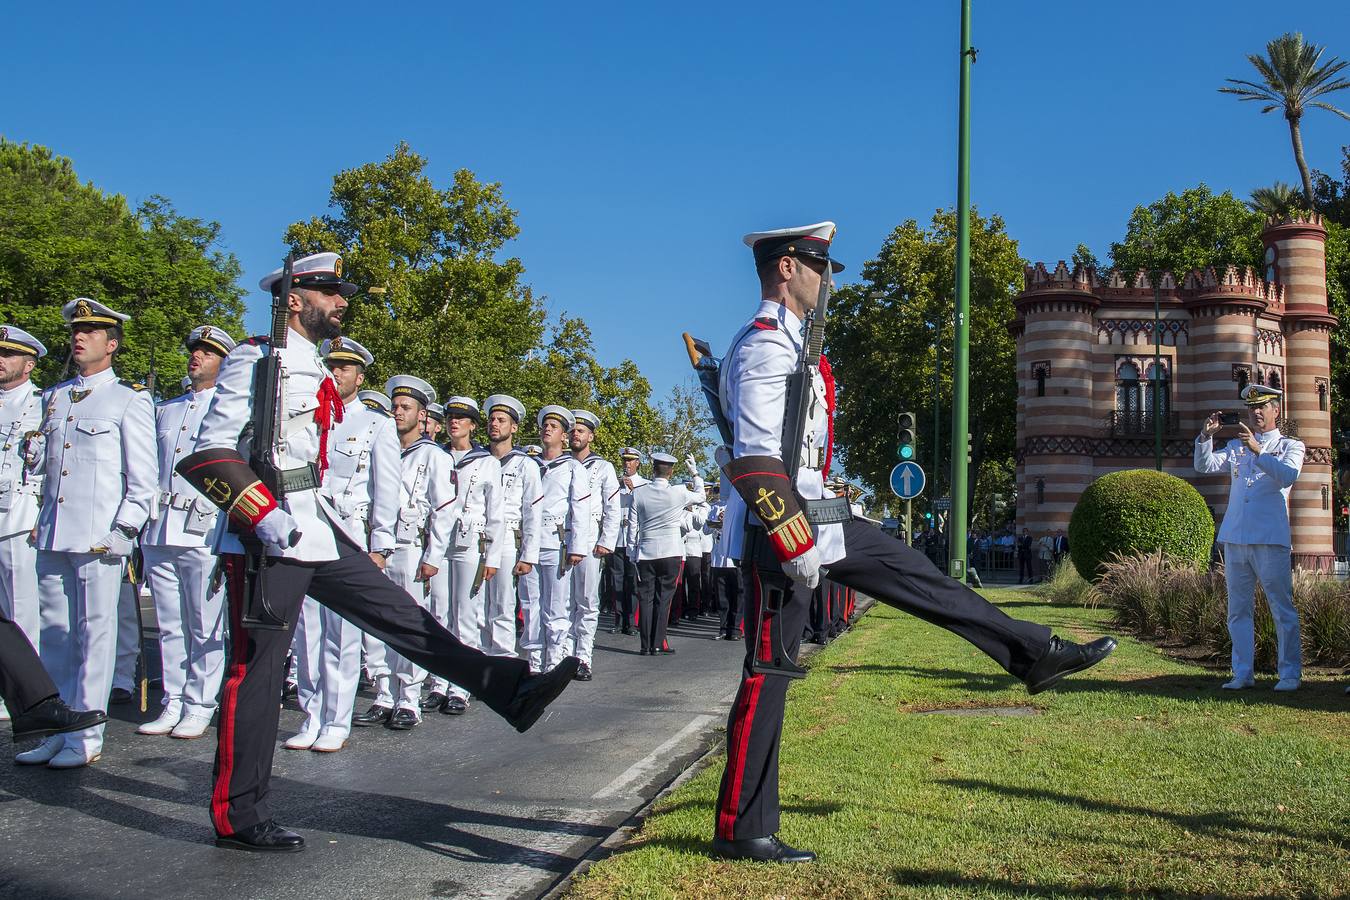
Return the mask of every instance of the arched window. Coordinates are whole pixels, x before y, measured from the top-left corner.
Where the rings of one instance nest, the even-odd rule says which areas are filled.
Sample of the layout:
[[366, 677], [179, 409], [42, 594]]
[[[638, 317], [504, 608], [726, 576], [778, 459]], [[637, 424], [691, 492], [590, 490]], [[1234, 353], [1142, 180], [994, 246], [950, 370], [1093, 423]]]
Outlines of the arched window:
[[1282, 387], [1281, 379], [1278, 371], [1271, 369], [1269, 376], [1269, 386], [1278, 389]]
[[1329, 386], [1327, 382], [1322, 380], [1318, 380], [1317, 385], [1318, 407], [1319, 411], [1324, 412], [1328, 411], [1329, 399]]
[[1140, 373], [1138, 368], [1132, 363], [1127, 362], [1119, 366], [1117, 374], [1117, 389], [1116, 408], [1121, 420], [1126, 423], [1138, 420], [1142, 411], [1140, 399]]
[[[1150, 364], [1147, 369], [1148, 383], [1144, 387], [1144, 408], [1150, 415], [1150, 428], [1152, 420], [1151, 416], [1156, 412], [1166, 422], [1171, 407], [1170, 396], [1170, 383], [1169, 374], [1165, 365], [1157, 366]], [[1155, 386], [1159, 408], [1154, 410], [1155, 396]]]

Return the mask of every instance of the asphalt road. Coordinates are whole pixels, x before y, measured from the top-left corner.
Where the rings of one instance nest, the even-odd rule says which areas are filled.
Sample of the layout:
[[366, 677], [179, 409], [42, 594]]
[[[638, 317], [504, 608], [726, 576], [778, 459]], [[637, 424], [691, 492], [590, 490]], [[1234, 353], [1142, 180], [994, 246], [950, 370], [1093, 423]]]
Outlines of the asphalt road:
[[[413, 732], [358, 728], [344, 752], [329, 754], [277, 750], [271, 795], [276, 819], [306, 835], [308, 848], [300, 854], [262, 855], [214, 848], [207, 810], [215, 731], [197, 742], [138, 736], [133, 729], [156, 710], [142, 716], [133, 706], [113, 707], [103, 758], [85, 770], [64, 771], [0, 764], [0, 898], [287, 898], [534, 897], [546, 890], [701, 753], [720, 728], [737, 686], [742, 644], [717, 640], [712, 621], [672, 630], [673, 657], [639, 657], [636, 636], [610, 636], [602, 626], [596, 649], [594, 682], [573, 684], [533, 729], [521, 736], [480, 704], [458, 719], [433, 713]], [[298, 730], [301, 713], [284, 709], [279, 741]], [[0, 757], [13, 757], [8, 728], [0, 728]]]

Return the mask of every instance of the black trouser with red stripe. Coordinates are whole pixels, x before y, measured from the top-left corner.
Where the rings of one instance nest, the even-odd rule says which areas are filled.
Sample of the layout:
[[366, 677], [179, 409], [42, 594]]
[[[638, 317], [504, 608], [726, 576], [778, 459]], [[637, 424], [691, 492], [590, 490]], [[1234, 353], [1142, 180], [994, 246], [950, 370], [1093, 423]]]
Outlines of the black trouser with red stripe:
[[648, 560], [641, 560], [637, 563], [638, 573], [639, 630], [642, 650], [647, 651], [664, 648], [671, 605], [683, 563], [683, 557], [668, 557]]
[[37, 652], [16, 623], [0, 614], [0, 697], [13, 715], [26, 712], [45, 700], [57, 695], [58, 691], [49, 674], [43, 666]]
[[[785, 578], [779, 566], [754, 549], [764, 538], [753, 530], [747, 537], [745, 634], [747, 646], [741, 686], [728, 718], [728, 761], [720, 787], [715, 832], [723, 839], [746, 839], [772, 835], [779, 829], [778, 754], [789, 677], [775, 674], [758, 674], [751, 670], [756, 654], [765, 659], [780, 640], [787, 653], [795, 659], [811, 604], [813, 589]], [[1051, 631], [1045, 626], [1011, 618], [970, 589], [940, 572], [924, 555], [867, 523], [855, 521], [844, 524], [846, 556], [828, 567], [830, 579], [939, 626], [968, 640], [1011, 674], [1021, 679], [1047, 650]], [[782, 589], [781, 611], [769, 615], [763, 629], [756, 629], [764, 591]], [[760, 647], [754, 646], [756, 630], [762, 631]]]
[[709, 570], [715, 586], [719, 604], [722, 611], [722, 626], [726, 637], [734, 636], [740, 626], [740, 618], [742, 614], [742, 581], [739, 569], [732, 567], [714, 567]]
[[270, 605], [292, 625], [286, 630], [246, 629], [242, 623], [243, 556], [232, 554], [221, 556], [226, 571], [231, 632], [231, 651], [219, 709], [218, 742], [210, 807], [213, 826], [220, 835], [234, 833], [271, 818], [267, 800], [278, 725], [285, 658], [304, 596], [309, 595], [420, 667], [466, 688], [499, 713], [507, 708], [529, 667], [523, 659], [488, 656], [464, 645], [379, 570], [366, 553], [353, 547], [338, 534], [339, 559], [314, 565], [269, 557], [262, 576]]

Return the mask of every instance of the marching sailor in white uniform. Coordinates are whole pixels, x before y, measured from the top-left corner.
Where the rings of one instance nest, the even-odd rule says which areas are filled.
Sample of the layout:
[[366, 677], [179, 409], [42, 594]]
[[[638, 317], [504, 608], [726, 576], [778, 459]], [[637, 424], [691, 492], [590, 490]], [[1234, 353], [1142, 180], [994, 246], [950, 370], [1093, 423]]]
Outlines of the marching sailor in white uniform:
[[138, 727], [139, 734], [194, 739], [203, 736], [214, 714], [224, 666], [224, 594], [219, 584], [212, 591], [212, 575], [217, 563], [212, 544], [219, 510], [173, 469], [177, 462], [197, 449], [200, 425], [216, 392], [216, 382], [222, 362], [236, 343], [222, 328], [205, 325], [194, 328], [187, 338], [189, 387], [182, 395], [159, 404], [155, 410], [159, 461], [159, 489], [153, 517], [141, 540], [146, 579], [155, 605], [163, 673], [163, 699], [159, 717]]
[[572, 565], [570, 603], [572, 626], [566, 655], [576, 655], [581, 661], [576, 677], [578, 681], [592, 680], [592, 657], [599, 616], [600, 566], [617, 545], [620, 514], [619, 494], [620, 485], [613, 465], [593, 452], [591, 446], [600, 424], [599, 418], [587, 410], [572, 410], [574, 422], [570, 437], [570, 446], [573, 457], [585, 471], [588, 481], [588, 513], [577, 526], [587, 533], [588, 551]]
[[523, 403], [508, 395], [494, 394], [483, 401], [488, 417], [488, 449], [501, 466], [502, 505], [505, 530], [498, 575], [486, 583], [487, 600], [482, 649], [492, 655], [515, 656], [517, 590], [515, 580], [529, 575], [538, 564], [541, 521], [539, 500], [542, 490], [539, 465], [523, 451], [514, 447], [515, 436], [526, 413]]
[[589, 484], [586, 473], [564, 447], [574, 422], [571, 411], [560, 405], [547, 405], [540, 410], [536, 418], [542, 450], [535, 460], [539, 464], [542, 489], [538, 503], [541, 517], [539, 566], [522, 578], [521, 591], [525, 629], [521, 647], [526, 650], [532, 671], [550, 671], [566, 657], [572, 629], [570, 568], [591, 551], [586, 543], [590, 529], [579, 524], [589, 516]]
[[[123, 574], [136, 537], [148, 518], [157, 488], [154, 409], [150, 396], [143, 388], [118, 379], [112, 367], [127, 316], [86, 297], [67, 302], [61, 313], [71, 328], [71, 356], [79, 375], [46, 391], [43, 398], [44, 414], [32, 456], [45, 477], [42, 505], [36, 528], [38, 592], [41, 612], [40, 655], [64, 699], [76, 708], [104, 709], [112, 687], [118, 631], [117, 617]], [[45, 764], [53, 768], [78, 768], [98, 759], [102, 751], [104, 725], [46, 739], [40, 746], [15, 757], [21, 764]]]
[[632, 634], [637, 590], [636, 548], [639, 540], [639, 533], [635, 522], [630, 515], [635, 488], [650, 482], [638, 472], [642, 458], [639, 449], [630, 446], [621, 449], [620, 456], [623, 472], [620, 478], [620, 530], [616, 547], [613, 554], [604, 561], [609, 574], [612, 608], [616, 620], [609, 633]]
[[1301, 684], [1301, 644], [1299, 616], [1292, 600], [1291, 535], [1288, 510], [1289, 493], [1302, 468], [1305, 452], [1304, 443], [1282, 435], [1278, 428], [1283, 392], [1279, 389], [1251, 383], [1240, 394], [1250, 412], [1251, 426], [1239, 422], [1238, 435], [1219, 450], [1213, 448], [1213, 437], [1223, 427], [1219, 411], [1208, 417], [1195, 444], [1194, 463], [1197, 472], [1208, 474], [1226, 471], [1232, 476], [1229, 500], [1217, 538], [1224, 546], [1224, 569], [1228, 595], [1228, 624], [1232, 645], [1231, 662], [1233, 678], [1221, 687], [1236, 691], [1254, 686], [1254, 631], [1253, 616], [1255, 585], [1261, 583], [1276, 626], [1278, 654], [1278, 691], [1295, 691]]

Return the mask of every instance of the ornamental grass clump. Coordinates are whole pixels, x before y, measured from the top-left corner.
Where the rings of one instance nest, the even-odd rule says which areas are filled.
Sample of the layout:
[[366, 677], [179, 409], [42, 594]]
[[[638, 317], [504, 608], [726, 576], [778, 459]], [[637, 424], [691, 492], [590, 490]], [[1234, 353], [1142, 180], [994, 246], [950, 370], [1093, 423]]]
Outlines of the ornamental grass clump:
[[1102, 597], [1093, 585], [1083, 579], [1069, 559], [1065, 559], [1054, 567], [1048, 580], [1039, 588], [1038, 593], [1052, 604], [1094, 608], [1102, 605]]

